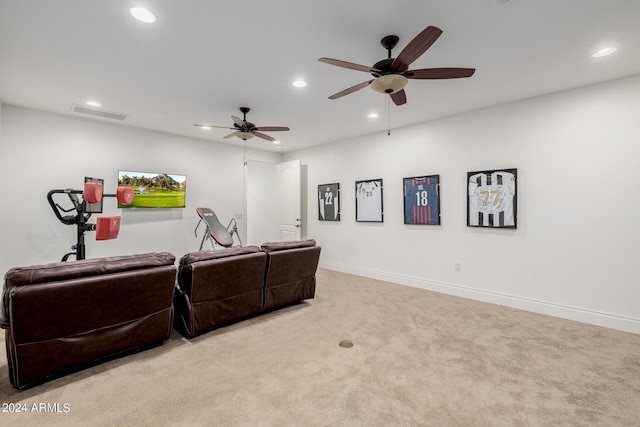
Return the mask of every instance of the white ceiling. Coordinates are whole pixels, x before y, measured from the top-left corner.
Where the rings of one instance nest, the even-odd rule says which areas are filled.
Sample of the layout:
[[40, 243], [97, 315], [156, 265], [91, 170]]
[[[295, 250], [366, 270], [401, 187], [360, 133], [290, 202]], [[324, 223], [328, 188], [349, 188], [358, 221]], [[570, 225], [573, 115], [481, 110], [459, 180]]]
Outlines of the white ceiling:
[[[202, 130], [192, 125], [197, 122], [232, 127], [231, 115], [242, 116], [238, 108], [245, 105], [253, 109], [246, 118], [258, 126], [289, 126], [290, 132], [267, 133], [281, 140], [281, 151], [290, 151], [357, 136], [377, 133], [408, 125], [476, 109], [640, 73], [640, 0], [324, 0], [311, 2], [288, 0], [186, 0], [0, 0], [0, 99], [3, 103], [85, 117], [71, 111], [71, 105], [94, 99], [102, 103], [102, 109], [130, 115], [123, 124], [220, 142], [240, 144], [239, 138], [221, 139], [231, 131], [223, 129]], [[390, 33], [401, 37], [392, 55], [396, 56], [412, 38], [429, 25], [440, 27], [445, 33], [409, 68], [468, 67], [478, 70], [470, 79], [410, 81], [406, 89], [408, 103], [402, 106], [391, 105], [388, 117], [385, 96], [366, 88], [335, 101], [326, 97], [370, 78], [370, 74], [323, 64], [317, 59], [324, 56], [370, 66], [387, 56], [379, 40]], [[145, 24], [133, 19], [128, 9], [138, 5], [147, 7], [158, 17], [154, 24]], [[591, 53], [612, 44], [620, 50], [607, 58], [593, 59]], [[255, 137], [247, 143], [252, 148], [276, 150], [275, 145]], [[296, 90], [290, 83], [298, 77], [307, 80], [308, 87]], [[366, 118], [372, 110], [381, 114], [377, 121]]]

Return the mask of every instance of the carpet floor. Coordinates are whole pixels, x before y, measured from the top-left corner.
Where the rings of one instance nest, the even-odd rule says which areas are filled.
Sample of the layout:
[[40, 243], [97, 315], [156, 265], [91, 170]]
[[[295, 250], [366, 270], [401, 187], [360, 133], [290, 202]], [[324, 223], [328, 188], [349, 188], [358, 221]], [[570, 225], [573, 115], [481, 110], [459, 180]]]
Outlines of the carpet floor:
[[[86, 369], [20, 392], [9, 384], [6, 354], [0, 354], [0, 425], [5, 426], [432, 426], [640, 426], [640, 335], [633, 334], [327, 270], [319, 269], [315, 299], [221, 328], [189, 341], [175, 332], [163, 345]], [[349, 340], [351, 347], [339, 345]]]

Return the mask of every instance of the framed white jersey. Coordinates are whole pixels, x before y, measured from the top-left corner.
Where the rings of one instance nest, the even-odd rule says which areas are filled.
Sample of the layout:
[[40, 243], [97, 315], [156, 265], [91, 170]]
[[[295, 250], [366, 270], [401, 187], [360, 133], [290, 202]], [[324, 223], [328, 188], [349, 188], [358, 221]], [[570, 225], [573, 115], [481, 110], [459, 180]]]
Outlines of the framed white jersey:
[[473, 227], [506, 228], [517, 229], [517, 169], [501, 169], [496, 170], [473, 172], [468, 172], [467, 177], [468, 192], [467, 215], [467, 225]]
[[356, 221], [361, 222], [383, 222], [383, 179], [374, 179], [376, 180], [356, 181]]
[[439, 175], [426, 176], [407, 178], [403, 178], [404, 214], [404, 224], [417, 224], [440, 225], [440, 199], [439, 194], [440, 188], [440, 179]]
[[340, 221], [340, 183], [334, 183], [332, 184], [323, 184], [318, 186], [318, 219], [322, 221]]

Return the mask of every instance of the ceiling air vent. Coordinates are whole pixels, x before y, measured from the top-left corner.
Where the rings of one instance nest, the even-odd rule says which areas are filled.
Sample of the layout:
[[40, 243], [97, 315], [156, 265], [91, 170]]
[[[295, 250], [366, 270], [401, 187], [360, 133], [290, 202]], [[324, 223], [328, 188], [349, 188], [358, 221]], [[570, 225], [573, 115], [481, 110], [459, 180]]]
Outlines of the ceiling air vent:
[[92, 116], [97, 117], [120, 121], [126, 120], [129, 116], [125, 114], [107, 111], [85, 106], [76, 104], [72, 104], [71, 111], [75, 113], [87, 114]]

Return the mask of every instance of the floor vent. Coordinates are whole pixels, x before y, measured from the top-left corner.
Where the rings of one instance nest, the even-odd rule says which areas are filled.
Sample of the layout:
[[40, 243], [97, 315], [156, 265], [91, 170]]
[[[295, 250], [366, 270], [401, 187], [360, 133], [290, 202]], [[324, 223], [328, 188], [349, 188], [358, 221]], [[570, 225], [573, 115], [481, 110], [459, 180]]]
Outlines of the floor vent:
[[130, 116], [125, 114], [107, 111], [89, 107], [76, 104], [72, 104], [71, 111], [75, 113], [79, 113], [112, 120], [123, 121], [125, 120]]
[[347, 340], [344, 340], [339, 343], [339, 346], [345, 348], [349, 348], [353, 347], [353, 343], [351, 341]]

